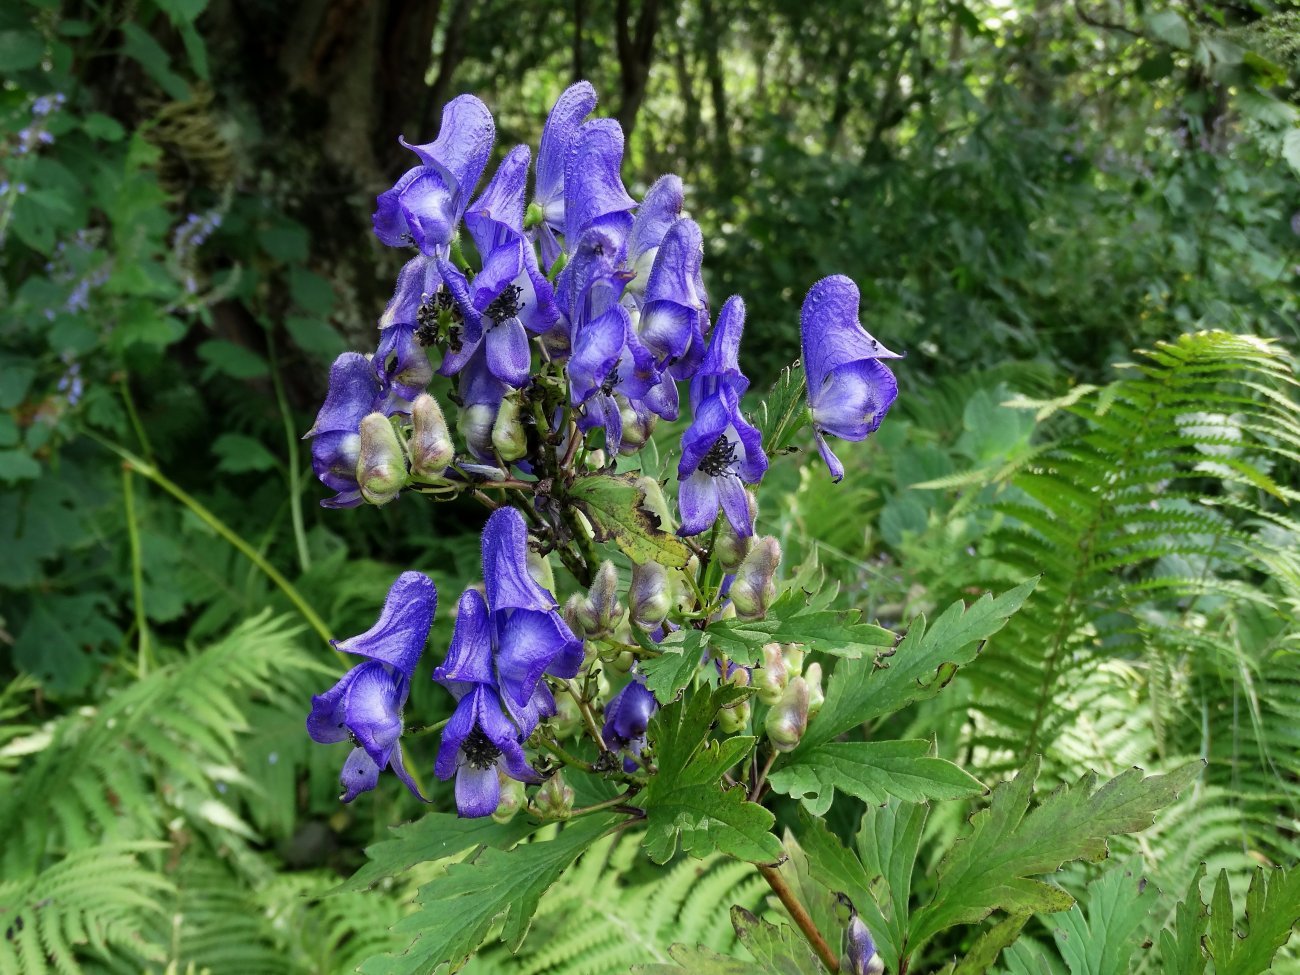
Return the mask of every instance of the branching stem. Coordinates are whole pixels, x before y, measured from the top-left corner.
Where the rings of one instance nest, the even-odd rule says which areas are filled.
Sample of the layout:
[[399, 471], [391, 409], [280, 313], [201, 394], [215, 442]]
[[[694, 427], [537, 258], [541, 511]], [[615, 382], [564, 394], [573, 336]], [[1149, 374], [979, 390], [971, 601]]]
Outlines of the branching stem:
[[759, 864], [757, 869], [789, 913], [791, 917], [829, 972], [837, 974], [840, 970], [839, 959], [819, 931], [804, 907], [787, 884], [777, 868], [769, 865]]

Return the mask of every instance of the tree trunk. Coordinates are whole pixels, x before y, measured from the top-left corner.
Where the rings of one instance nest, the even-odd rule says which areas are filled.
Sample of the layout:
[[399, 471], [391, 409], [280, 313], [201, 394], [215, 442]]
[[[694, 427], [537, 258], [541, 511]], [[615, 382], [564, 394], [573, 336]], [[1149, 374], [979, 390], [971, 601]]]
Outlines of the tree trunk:
[[621, 100], [617, 116], [626, 136], [630, 137], [635, 127], [636, 120], [645, 95], [649, 75], [653, 62], [654, 43], [660, 24], [660, 0], [642, 0], [634, 29], [629, 22], [631, 0], [618, 0], [615, 14], [616, 47], [620, 65]]

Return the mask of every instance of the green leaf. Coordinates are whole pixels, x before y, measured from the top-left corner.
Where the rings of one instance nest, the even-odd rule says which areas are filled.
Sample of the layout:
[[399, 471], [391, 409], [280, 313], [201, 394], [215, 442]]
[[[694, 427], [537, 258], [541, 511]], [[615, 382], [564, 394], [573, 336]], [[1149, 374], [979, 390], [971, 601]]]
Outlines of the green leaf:
[[343, 338], [328, 322], [318, 318], [312, 317], [290, 315], [285, 318], [284, 325], [296, 344], [305, 351], [316, 355], [323, 359], [331, 359], [347, 348], [347, 343]]
[[771, 642], [803, 644], [807, 649], [850, 659], [879, 654], [883, 648], [892, 648], [897, 640], [896, 633], [874, 624], [861, 622], [861, 613], [858, 609], [840, 610], [814, 609], [808, 605], [809, 595], [797, 586], [790, 586], [772, 605], [764, 619], [750, 621], [731, 619], [712, 623], [705, 631], [706, 640], [735, 662], [751, 665], [762, 662], [762, 646]]
[[[660, 703], [665, 705], [674, 701], [682, 689], [688, 685], [700, 666], [703, 632], [692, 629], [683, 629], [668, 635], [663, 642], [654, 646], [660, 655], [642, 660], [638, 666], [645, 679], [646, 686], [653, 692]], [[641, 633], [634, 631], [634, 635], [640, 640]]]
[[235, 379], [250, 379], [263, 377], [269, 374], [269, 368], [265, 360], [255, 352], [247, 348], [228, 341], [214, 339], [201, 344], [197, 350], [199, 356], [218, 372]]
[[703, 946], [689, 946], [675, 943], [669, 947], [668, 954], [677, 964], [656, 963], [635, 965], [629, 970], [634, 975], [682, 975], [686, 973], [693, 975], [770, 975], [770, 970], [757, 969], [752, 961], [741, 960], [723, 955]]
[[500, 937], [513, 952], [523, 942], [541, 897], [571, 863], [598, 839], [620, 817], [593, 815], [570, 822], [554, 840], [523, 844], [506, 853], [489, 847], [474, 860], [450, 865], [446, 873], [421, 887], [417, 896], [417, 909], [392, 928], [393, 933], [417, 935], [412, 944], [403, 952], [369, 959], [359, 970], [369, 975], [424, 975], [445, 963], [456, 971], [482, 943], [502, 914]]
[[644, 845], [652, 861], [665, 864], [674, 854], [680, 841], [682, 850], [699, 858], [715, 849], [736, 858], [761, 863], [775, 862], [781, 855], [780, 842], [770, 831], [775, 816], [760, 805], [746, 801], [743, 787], [723, 788], [721, 775], [746, 757], [756, 740], [751, 736], [732, 736], [719, 743], [707, 738], [718, 710], [747, 696], [747, 689], [724, 685], [710, 693], [701, 690], [688, 698], [660, 710], [652, 721], [649, 733], [658, 769], [638, 801], [647, 814]]
[[1185, 50], [1191, 47], [1191, 36], [1186, 20], [1174, 10], [1163, 10], [1150, 13], [1146, 19], [1146, 24], [1152, 35], [1164, 43], [1176, 48]]
[[123, 40], [122, 53], [138, 62], [153, 81], [174, 100], [183, 101], [190, 97], [189, 88], [182, 79], [171, 70], [170, 59], [166, 51], [153, 37], [137, 24], [127, 21], [121, 25]]
[[2, 30], [0, 34], [0, 61], [6, 72], [16, 72], [36, 67], [40, 64], [45, 50], [45, 41], [39, 33], [29, 30]]
[[795, 765], [820, 745], [868, 721], [896, 712], [914, 701], [933, 697], [948, 683], [958, 666], [974, 660], [983, 640], [996, 633], [1027, 599], [1037, 582], [1035, 578], [995, 598], [987, 593], [966, 609], [958, 600], [928, 628], [923, 617], [915, 620], [897, 650], [885, 660], [841, 662], [829, 677], [825, 702], [799, 745], [780, 766]]
[[1283, 139], [1282, 148], [1282, 156], [1296, 173], [1300, 176], [1300, 128], [1290, 130]]
[[599, 541], [614, 541], [622, 551], [638, 564], [654, 561], [670, 568], [683, 568], [691, 555], [684, 543], [674, 535], [661, 529], [658, 516], [645, 506], [645, 490], [636, 483], [637, 475], [629, 473], [620, 475], [591, 474], [577, 478], [568, 490], [568, 496], [590, 520]]
[[1160, 970], [1168, 975], [1204, 975], [1208, 960], [1203, 948], [1203, 940], [1208, 920], [1208, 914], [1200, 893], [1201, 884], [1206, 872], [1204, 863], [1201, 863], [1191, 880], [1186, 895], [1176, 908], [1173, 928], [1163, 930], [1160, 935]]
[[1087, 887], [1087, 914], [1078, 905], [1047, 922], [1053, 930], [1058, 948], [1072, 975], [1126, 975], [1130, 970], [1130, 960], [1140, 941], [1139, 933], [1146, 923], [1159, 892], [1141, 876], [1141, 860], [1134, 858], [1108, 871]]
[[295, 266], [290, 268], [289, 277], [290, 295], [295, 304], [307, 314], [324, 319], [332, 313], [336, 300], [333, 288], [329, 280], [302, 267]]
[[806, 379], [802, 366], [797, 362], [782, 369], [776, 381], [762, 400], [752, 419], [755, 426], [760, 431], [765, 452], [770, 458], [780, 454], [789, 446], [794, 437], [807, 423], [808, 413], [804, 407]]
[[274, 470], [279, 464], [279, 460], [259, 440], [239, 434], [227, 433], [218, 437], [212, 446], [213, 453], [219, 458], [216, 470], [232, 473], [241, 473]]
[[895, 971], [900, 967], [901, 956], [907, 945], [908, 910], [914, 866], [929, 806], [892, 800], [882, 806], [870, 807], [865, 814], [857, 838], [858, 854], [848, 850], [821, 821], [815, 822], [804, 813], [801, 818], [804, 826], [801, 836], [804, 849], [816, 875], [828, 886], [847, 895], [871, 932], [888, 970]]
[[35, 479], [41, 475], [41, 465], [24, 449], [0, 449], [0, 482], [13, 483], [23, 480]]
[[742, 907], [734, 906], [731, 910], [731, 920], [738, 939], [753, 957], [754, 961], [744, 961], [721, 955], [703, 946], [672, 945], [667, 951], [677, 965], [658, 963], [632, 966], [631, 972], [635, 975], [683, 975], [684, 971], [696, 975], [825, 975], [823, 966], [799, 933], [789, 924], [775, 925], [761, 919]]
[[1240, 931], [1234, 923], [1234, 915], [1226, 870], [1220, 872], [1211, 903], [1208, 945], [1210, 954], [1214, 961], [1216, 975], [1256, 975], [1269, 971], [1276, 953], [1289, 939], [1300, 917], [1300, 869], [1285, 870], [1279, 868], [1271, 870], [1257, 870], [1252, 877], [1246, 898], [1245, 931]]
[[1030, 915], [1014, 914], [1006, 917], [991, 928], [983, 932], [973, 945], [966, 951], [960, 960], [940, 971], [939, 975], [985, 975], [997, 961], [1003, 950], [1016, 941]]
[[54, 693], [70, 693], [82, 690], [91, 680], [102, 649], [116, 644], [121, 635], [106, 612], [111, 606], [103, 594], [90, 593], [71, 595], [43, 595], [34, 605], [31, 613], [13, 645], [13, 658], [21, 668], [39, 679], [47, 690]]
[[1030, 802], [1041, 761], [1037, 756], [1014, 779], [995, 788], [990, 805], [972, 816], [970, 832], [951, 847], [938, 867], [936, 891], [931, 902], [912, 914], [909, 943], [914, 950], [938, 932], [957, 924], [975, 924], [997, 908], [1014, 913], [1052, 913], [1068, 909], [1075, 902], [1066, 891], [1032, 877], [1056, 871], [1064, 862], [1080, 859], [1094, 861], [1106, 856], [1108, 836], [1139, 831], [1151, 825], [1156, 811], [1171, 804], [1180, 792], [1200, 774], [1203, 765], [1196, 761], [1168, 774], [1146, 777], [1140, 769], [1128, 770], [1096, 789], [1096, 773], [1085, 775], [1072, 786], [1061, 786], [1031, 811]]
[[829, 742], [800, 753], [798, 760], [773, 773], [769, 780], [774, 791], [799, 799], [814, 817], [824, 815], [829, 809], [837, 789], [873, 805], [882, 803], [891, 797], [910, 802], [970, 798], [984, 793], [985, 789], [979, 781], [954, 763], [929, 755], [930, 743], [924, 740], [903, 741]]
[[335, 889], [336, 893], [368, 889], [382, 880], [402, 874], [418, 864], [436, 861], [459, 854], [476, 846], [484, 845], [499, 848], [509, 848], [538, 828], [537, 823], [530, 823], [522, 816], [506, 824], [499, 824], [490, 818], [462, 818], [448, 813], [426, 813], [413, 822], [391, 828], [392, 838], [380, 841], [366, 848], [367, 863], [350, 878]]

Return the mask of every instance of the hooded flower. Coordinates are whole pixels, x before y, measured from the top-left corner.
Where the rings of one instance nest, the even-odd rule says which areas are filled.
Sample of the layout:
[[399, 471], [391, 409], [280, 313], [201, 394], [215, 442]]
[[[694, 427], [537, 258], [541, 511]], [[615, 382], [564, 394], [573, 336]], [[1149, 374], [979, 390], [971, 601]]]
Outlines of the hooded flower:
[[649, 721], [658, 707], [658, 702], [639, 674], [634, 674], [632, 679], [606, 706], [602, 737], [611, 748], [629, 753], [624, 763], [625, 769], [630, 772], [637, 767], [640, 755], [646, 744], [646, 735]]
[[445, 252], [455, 237], [457, 225], [490, 154], [495, 134], [494, 122], [488, 108], [473, 95], [462, 95], [449, 102], [443, 110], [442, 122], [437, 139], [431, 143], [415, 146], [399, 138], [400, 143], [420, 157], [420, 164], [406, 172], [392, 188], [379, 196], [373, 218], [374, 232], [388, 246], [416, 245], [424, 255], [431, 257]]
[[423, 798], [404, 767], [399, 740], [403, 729], [402, 710], [409, 694], [410, 682], [428, 636], [437, 603], [437, 592], [431, 580], [421, 573], [409, 571], [401, 574], [390, 589], [377, 623], [367, 632], [343, 641], [331, 641], [337, 650], [366, 658], [324, 694], [314, 696], [307, 722], [308, 734], [318, 743], [328, 744], [351, 739], [355, 746], [344, 764], [341, 775], [343, 802], [351, 802], [356, 796], [375, 787], [380, 771], [389, 766], [417, 797]]
[[527, 556], [527, 529], [518, 510], [501, 507], [489, 519], [483, 535], [483, 568], [486, 598], [475, 589], [465, 590], [460, 600], [455, 630], [446, 660], [434, 672], [434, 679], [448, 689], [460, 703], [444, 732], [435, 773], [443, 780], [456, 776], [458, 808], [463, 816], [487, 815], [495, 808], [498, 794], [497, 767], [519, 781], [535, 782], [540, 780], [524, 759], [521, 745], [543, 717], [555, 714], [555, 702], [541, 677], [545, 674], [568, 678], [576, 675], [583, 659], [582, 644], [560, 617], [554, 597], [529, 575]]
[[595, 107], [597, 100], [596, 92], [590, 82], [580, 81], [566, 89], [557, 100], [547, 118], [540, 142], [536, 168], [534, 203], [541, 209], [542, 219], [537, 231], [544, 265], [549, 270], [563, 252], [557, 236], [565, 231], [565, 173], [567, 161], [583, 122]]
[[647, 282], [637, 330], [642, 342], [655, 356], [657, 365], [678, 379], [690, 378], [699, 366], [704, 352], [709, 312], [702, 277], [703, 243], [701, 230], [691, 219], [681, 219], [671, 224], [657, 247]]
[[338, 493], [335, 497], [322, 500], [321, 506], [333, 508], [353, 507], [363, 503], [356, 472], [360, 449], [360, 421], [385, 401], [384, 383], [366, 356], [352, 351], [340, 355], [331, 367], [328, 393], [312, 427], [303, 438], [312, 438], [312, 464], [314, 473], [323, 484]]
[[690, 387], [694, 419], [683, 435], [678, 475], [679, 481], [678, 503], [683, 521], [678, 533], [685, 536], [698, 534], [711, 527], [721, 508], [738, 537], [753, 535], [753, 518], [745, 484], [758, 484], [768, 467], [759, 431], [746, 421], [739, 410], [740, 398], [749, 384], [738, 366], [739, 345], [744, 322], [744, 304], [735, 295], [724, 304], [703, 361]]
[[566, 246], [572, 248], [587, 230], [598, 227], [611, 231], [621, 240], [625, 238], [633, 223], [632, 210], [636, 209], [636, 201], [626, 192], [620, 176], [625, 135], [615, 119], [594, 119], [579, 127], [566, 162], [564, 184], [564, 231]]
[[897, 397], [897, 383], [891, 372], [880, 360], [901, 357], [885, 348], [864, 330], [858, 319], [860, 295], [857, 286], [847, 277], [836, 275], [822, 279], [811, 288], [801, 309], [802, 358], [807, 378], [808, 404], [819, 450], [836, 483], [843, 478], [844, 468], [825, 440], [827, 434], [851, 441], [861, 441], [876, 430]]

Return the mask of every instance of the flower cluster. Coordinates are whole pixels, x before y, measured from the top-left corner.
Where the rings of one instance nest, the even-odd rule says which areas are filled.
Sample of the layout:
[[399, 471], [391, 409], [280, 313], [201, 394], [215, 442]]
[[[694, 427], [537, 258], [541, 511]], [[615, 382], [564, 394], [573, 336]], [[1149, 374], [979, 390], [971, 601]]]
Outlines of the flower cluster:
[[[593, 117], [596, 93], [585, 81], [565, 90], [548, 115], [536, 156], [522, 144], [506, 151], [480, 191], [496, 137], [488, 107], [468, 94], [448, 102], [434, 142], [402, 143], [414, 164], [378, 198], [372, 226], [381, 243], [410, 252], [382, 315], [374, 353], [344, 352], [331, 367], [328, 392], [309, 433], [313, 470], [334, 495], [320, 503], [336, 508], [389, 503], [403, 492], [472, 496], [492, 510], [482, 536], [483, 587], [465, 589], [458, 602], [452, 641], [433, 677], [455, 701], [433, 765], [438, 780], [453, 781], [461, 816], [511, 815], [525, 803], [524, 784], [541, 785], [527, 806], [534, 815], [563, 819], [571, 812], [573, 790], [527, 750], [541, 746], [562, 763], [622, 780], [633, 794], [655, 773], [650, 724], [660, 703], [638, 661], [659, 656], [656, 644], [728, 619], [763, 620], [776, 599], [782, 547], [757, 531], [757, 490], [770, 464], [761, 433], [742, 410], [750, 382], [739, 364], [746, 308], [738, 295], [725, 300], [714, 322], [704, 284], [702, 230], [684, 212], [685, 188], [676, 176], [664, 176], [637, 201], [621, 181], [624, 136], [616, 121]], [[433, 615], [437, 595], [427, 577], [409, 571], [399, 578], [374, 629], [336, 646], [366, 659], [314, 703], [307, 727], [317, 742], [354, 741], [342, 775], [345, 801], [374, 786], [381, 769], [390, 768], [418, 795], [401, 757], [402, 712]], [[836, 481], [845, 473], [827, 438], [861, 441], [876, 429], [898, 394], [885, 350], [858, 323], [858, 289], [845, 277], [829, 277], [814, 285], [803, 306], [801, 329], [809, 418], [818, 448]], [[717, 718], [726, 734], [762, 724], [771, 749], [794, 749], [820, 703], [820, 666], [803, 667], [790, 648], [771, 652], [761, 669], [716, 659], [718, 680], [749, 688], [767, 710], [755, 713], [747, 696], [736, 697]], [[621, 478], [609, 492], [636, 488], [622, 527], [648, 544], [625, 546], [632, 572], [596, 554], [595, 545], [619, 535], [588, 520], [577, 494], [646, 446], [659, 420], [677, 420], [686, 411], [677, 457], [676, 513], [654, 477]], [[583, 589], [560, 604], [548, 558], [553, 553]], [[456, 436], [429, 388], [436, 375], [450, 380]], [[598, 754], [594, 762], [568, 754], [562, 740], [585, 731]], [[193, 219], [182, 230], [191, 246], [212, 228]], [[628, 674], [612, 695], [609, 674]]]

